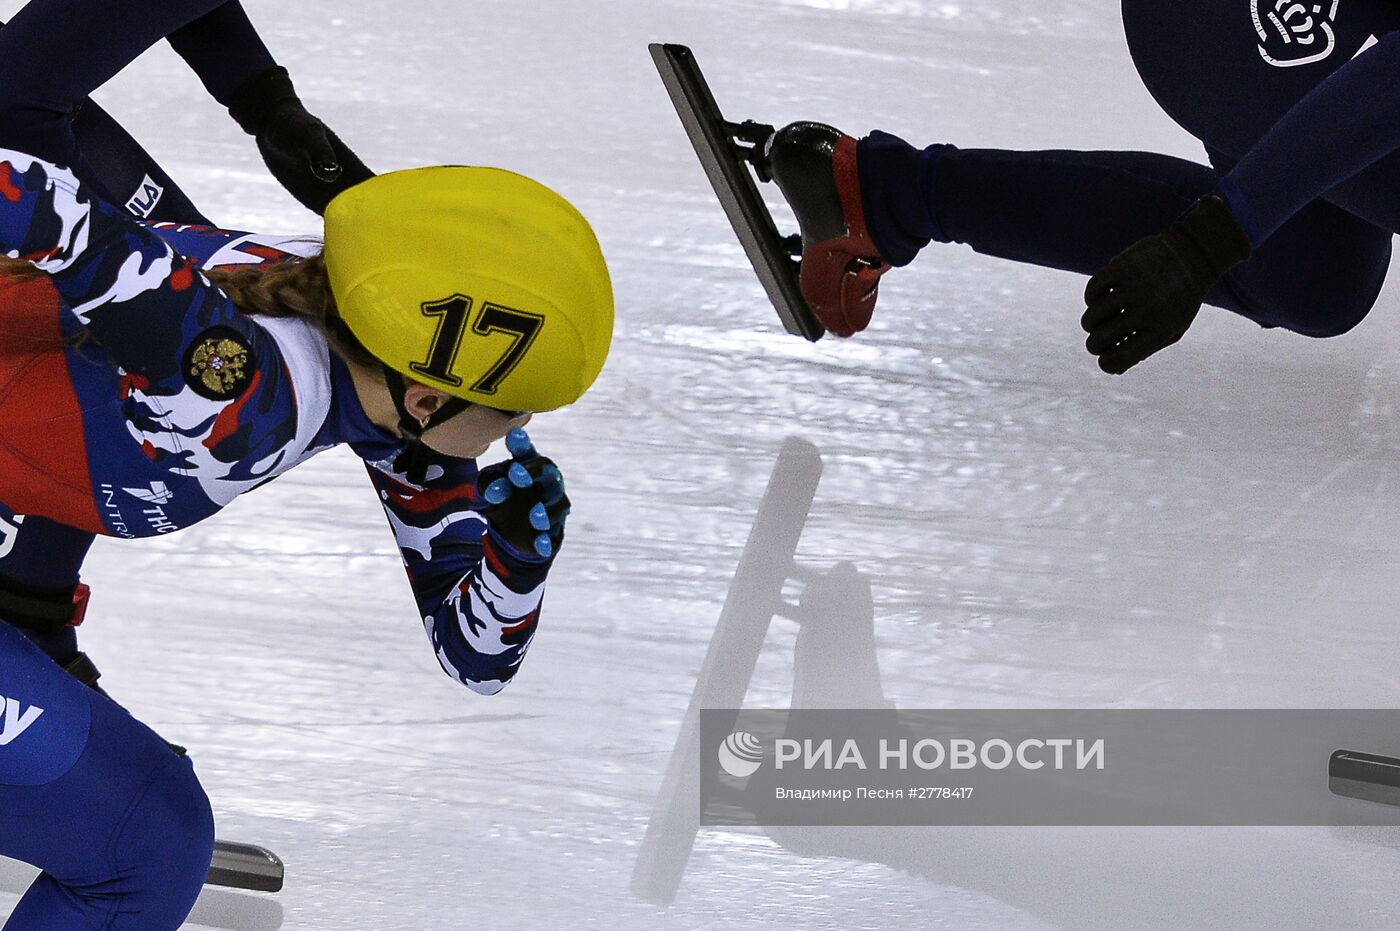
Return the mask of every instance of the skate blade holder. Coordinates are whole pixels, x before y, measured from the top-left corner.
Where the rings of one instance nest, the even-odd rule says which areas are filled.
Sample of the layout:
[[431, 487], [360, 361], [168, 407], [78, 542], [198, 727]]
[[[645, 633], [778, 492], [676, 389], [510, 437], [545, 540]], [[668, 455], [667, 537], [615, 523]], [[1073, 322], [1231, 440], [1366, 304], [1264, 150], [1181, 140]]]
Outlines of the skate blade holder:
[[799, 283], [801, 235], [783, 236], [778, 230], [754, 180], [766, 181], [772, 180], [761, 148], [774, 131], [772, 126], [750, 120], [738, 123], [724, 119], [690, 49], [681, 45], [655, 43], [648, 46], [654, 62], [689, 139], [734, 232], [787, 331], [815, 342], [827, 332], [802, 296]]
[[[765, 183], [773, 183], [773, 176], [763, 150], [764, 144], [777, 132], [774, 126], [750, 120], [735, 124], [724, 119], [721, 123], [737, 157], [746, 162], [759, 180]], [[779, 235], [778, 242], [786, 254], [797, 261], [796, 266], [799, 270], [803, 247], [800, 232], [785, 236]], [[862, 262], [867, 260], [857, 259]]]

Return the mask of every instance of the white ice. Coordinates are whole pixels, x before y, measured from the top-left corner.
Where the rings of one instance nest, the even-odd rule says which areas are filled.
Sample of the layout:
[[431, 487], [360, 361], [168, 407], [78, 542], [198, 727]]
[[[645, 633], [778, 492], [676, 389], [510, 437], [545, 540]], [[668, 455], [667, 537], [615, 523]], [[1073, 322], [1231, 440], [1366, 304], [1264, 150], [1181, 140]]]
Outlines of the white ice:
[[[795, 433], [820, 447], [826, 468], [798, 554], [817, 570], [850, 558], [871, 581], [883, 692], [901, 707], [1392, 707], [1400, 700], [1396, 619], [1400, 541], [1400, 341], [1394, 333], [1395, 289], [1351, 335], [1324, 343], [1269, 331], [1208, 308], [1183, 343], [1119, 380], [1096, 372], [1078, 330], [1082, 279], [938, 247], [886, 280], [875, 324], [857, 339], [809, 345], [783, 333], [707, 185], [646, 53], [649, 40], [691, 44], [726, 114], [780, 123], [804, 117], [968, 146], [1146, 149], [1201, 159], [1200, 148], [1158, 111], [1132, 71], [1114, 3], [898, 0], [537, 0], [527, 3], [420, 0], [281, 3], [247, 0], [249, 12], [311, 106], [378, 170], [437, 163], [503, 164], [556, 186], [595, 222], [615, 277], [619, 315], [614, 353], [598, 386], [575, 408], [536, 420], [531, 435], [565, 470], [575, 507], [539, 634], [517, 680], [497, 697], [480, 698], [442, 675], [421, 630], [384, 518], [354, 456], [329, 452], [201, 525], [160, 541], [100, 541], [84, 573], [95, 594], [82, 639], [112, 692], [166, 737], [189, 746], [225, 837], [268, 845], [287, 861], [287, 888], [276, 897], [207, 892], [194, 914], [201, 927], [313, 929], [902, 927], [1043, 929], [1392, 927], [1400, 924], [1400, 832], [1381, 829], [834, 829], [791, 836], [701, 830], [675, 902], [665, 909], [629, 891], [636, 853], [724, 596], [782, 440]], [[170, 51], [156, 48], [97, 95], [222, 225], [299, 233], [316, 225], [265, 173], [253, 147]], [[788, 706], [795, 627], [777, 621], [753, 677], [748, 706]], [[16, 866], [5, 878], [4, 910], [28, 875]]]

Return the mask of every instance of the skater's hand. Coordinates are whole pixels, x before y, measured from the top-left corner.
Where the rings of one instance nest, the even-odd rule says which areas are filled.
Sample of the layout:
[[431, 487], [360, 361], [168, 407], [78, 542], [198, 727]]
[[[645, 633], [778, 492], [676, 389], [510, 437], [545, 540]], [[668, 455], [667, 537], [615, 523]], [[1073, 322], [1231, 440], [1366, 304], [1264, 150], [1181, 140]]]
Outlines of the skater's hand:
[[1080, 323], [1089, 335], [1085, 346], [1106, 373], [1121, 374], [1154, 353], [1178, 341], [1194, 321], [1204, 299], [1228, 269], [1250, 257], [1250, 241], [1224, 200], [1210, 195], [1201, 200], [1161, 234], [1148, 237], [1129, 247], [1089, 280], [1085, 293], [1086, 310]]
[[370, 178], [374, 175], [346, 145], [316, 117], [308, 113], [299, 103], [281, 105], [273, 114], [264, 131], [257, 136], [257, 145], [271, 173], [304, 206], [318, 214], [323, 214], [331, 199], [345, 189]]
[[485, 505], [483, 509], [493, 539], [518, 559], [533, 561], [552, 558], [562, 544], [565, 521], [571, 509], [560, 470], [551, 460], [538, 454], [524, 430], [515, 427], [506, 435], [506, 443], [512, 459], [482, 469], [478, 477], [478, 492]]
[[345, 189], [373, 177], [373, 172], [318, 118], [308, 112], [297, 96], [285, 69], [278, 67], [260, 73], [247, 81], [234, 92], [229, 112], [245, 131], [256, 138], [258, 148], [270, 171], [289, 193], [310, 210], [322, 215], [331, 198]]

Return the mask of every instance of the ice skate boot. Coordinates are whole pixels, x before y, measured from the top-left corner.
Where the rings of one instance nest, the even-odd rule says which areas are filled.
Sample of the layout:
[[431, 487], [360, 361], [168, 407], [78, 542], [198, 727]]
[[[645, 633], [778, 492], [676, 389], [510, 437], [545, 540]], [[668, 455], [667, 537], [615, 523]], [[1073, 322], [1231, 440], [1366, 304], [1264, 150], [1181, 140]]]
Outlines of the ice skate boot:
[[826, 330], [847, 338], [869, 325], [877, 298], [879, 278], [891, 267], [880, 255], [866, 226], [856, 162], [856, 140], [830, 126], [813, 122], [796, 122], [777, 131], [763, 145], [767, 169], [796, 215], [801, 233], [802, 252], [799, 279], [802, 295]]

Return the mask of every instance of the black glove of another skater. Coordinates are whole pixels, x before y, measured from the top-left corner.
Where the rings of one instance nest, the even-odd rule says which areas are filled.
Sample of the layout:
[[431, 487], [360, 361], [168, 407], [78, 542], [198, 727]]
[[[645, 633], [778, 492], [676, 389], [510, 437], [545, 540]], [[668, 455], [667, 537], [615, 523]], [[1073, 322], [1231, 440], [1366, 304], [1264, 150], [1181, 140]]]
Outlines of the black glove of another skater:
[[241, 84], [233, 93], [229, 113], [244, 131], [253, 136], [269, 170], [291, 195], [307, 208], [321, 215], [334, 195], [375, 175], [320, 119], [307, 112], [296, 94], [286, 68], [276, 67], [259, 73]]
[[1085, 346], [1105, 373], [1120, 374], [1158, 351], [1178, 341], [1194, 321], [1204, 299], [1228, 269], [1250, 257], [1252, 244], [1225, 200], [1213, 195], [1202, 198], [1162, 233], [1144, 238], [1111, 260], [1108, 265], [1091, 278], [1085, 290], [1086, 310], [1080, 323], [1089, 335]]

